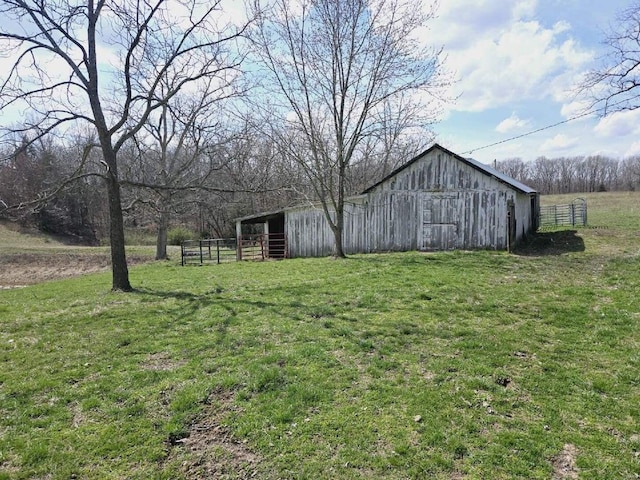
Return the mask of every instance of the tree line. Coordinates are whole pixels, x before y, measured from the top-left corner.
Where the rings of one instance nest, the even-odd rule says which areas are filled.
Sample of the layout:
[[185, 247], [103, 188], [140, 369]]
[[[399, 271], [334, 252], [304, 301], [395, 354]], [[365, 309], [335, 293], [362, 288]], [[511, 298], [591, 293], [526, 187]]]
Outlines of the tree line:
[[622, 159], [618, 159], [605, 156], [588, 156], [560, 157], [554, 158], [540, 157], [532, 161], [524, 161], [520, 158], [510, 158], [495, 162], [495, 169], [521, 182], [534, 188], [542, 194], [557, 194], [608, 191], [634, 191], [640, 188], [640, 157], [636, 156]]

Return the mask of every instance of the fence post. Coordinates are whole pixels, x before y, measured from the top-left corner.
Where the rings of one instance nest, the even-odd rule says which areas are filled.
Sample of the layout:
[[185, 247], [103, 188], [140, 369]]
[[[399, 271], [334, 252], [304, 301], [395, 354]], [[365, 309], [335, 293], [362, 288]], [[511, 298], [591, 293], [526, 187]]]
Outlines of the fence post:
[[575, 226], [575, 204], [571, 202], [570, 206], [571, 220], [572, 226]]
[[217, 259], [217, 263], [220, 264], [220, 246], [219, 239], [217, 239], [216, 242]]
[[200, 265], [203, 265], [203, 249], [202, 240], [199, 240], [200, 259]]

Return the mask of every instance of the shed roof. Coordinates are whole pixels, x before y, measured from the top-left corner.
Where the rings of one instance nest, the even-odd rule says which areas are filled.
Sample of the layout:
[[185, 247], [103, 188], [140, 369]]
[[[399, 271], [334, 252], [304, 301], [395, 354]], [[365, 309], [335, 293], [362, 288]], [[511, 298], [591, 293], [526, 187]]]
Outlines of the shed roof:
[[490, 166], [471, 158], [465, 158], [452, 152], [436, 143], [428, 149], [421, 153], [398, 168], [381, 180], [368, 188], [362, 192], [364, 194], [369, 192], [396, 175], [400, 172], [436, 149], [438, 149], [452, 156], [458, 160], [480, 171], [485, 174], [495, 178], [502, 183], [507, 185], [523, 193], [527, 194], [536, 193], [536, 190], [502, 173]]
[[263, 223], [276, 217], [284, 213], [285, 209], [281, 209], [275, 211], [267, 212], [263, 212], [241, 217], [235, 219], [236, 222], [240, 221], [242, 223], [249, 223], [247, 224], [256, 223]]

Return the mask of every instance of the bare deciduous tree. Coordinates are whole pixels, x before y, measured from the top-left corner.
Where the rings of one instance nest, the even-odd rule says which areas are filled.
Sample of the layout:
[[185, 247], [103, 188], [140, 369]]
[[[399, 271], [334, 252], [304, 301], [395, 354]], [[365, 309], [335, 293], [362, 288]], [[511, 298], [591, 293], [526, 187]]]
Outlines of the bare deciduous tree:
[[636, 1], [633, 5], [619, 13], [617, 17], [618, 22], [603, 41], [607, 51], [599, 68], [594, 69], [588, 73], [581, 85], [581, 91], [588, 94], [592, 101], [592, 107], [597, 106], [604, 115], [619, 111], [637, 109], [640, 105], [640, 2]]
[[346, 183], [350, 166], [363, 160], [366, 154], [380, 149], [372, 143], [386, 141], [384, 132], [399, 126], [389, 124], [393, 117], [384, 115], [384, 110], [410, 98], [414, 106], [410, 117], [397, 117], [405, 128], [425, 128], [435, 120], [437, 113], [433, 100], [440, 100], [443, 89], [449, 81], [443, 71], [441, 50], [425, 47], [419, 36], [425, 32], [434, 12], [425, 10], [419, 2], [400, 0], [275, 0], [270, 8], [263, 9], [263, 2], [255, 0], [254, 11], [259, 18], [255, 40], [272, 88], [272, 105], [287, 122], [281, 144], [305, 171], [321, 204], [335, 238], [334, 256], [344, 257], [342, 237], [343, 232]]
[[[0, 109], [20, 108], [31, 112], [35, 119], [13, 130], [35, 132], [36, 137], [64, 132], [63, 128], [77, 128], [79, 123], [88, 123], [94, 128], [103, 159], [110, 218], [110, 242], [114, 290], [131, 290], [126, 259], [118, 155], [123, 146], [137, 134], [154, 112], [166, 105], [179, 92], [206, 77], [233, 74], [241, 61], [236, 42], [243, 35], [246, 25], [217, 25], [221, 1], [173, 0], [133, 1], [87, 0], [85, 4], [67, 0], [44, 2], [40, 0], [0, 0], [0, 46], [2, 54], [13, 59], [8, 72], [0, 82]], [[172, 78], [170, 90], [160, 90], [161, 79]]]
[[[185, 205], [197, 203], [194, 196], [188, 196], [189, 192], [211, 189], [226, 189], [213, 178], [229, 159], [219, 154], [218, 145], [228, 140], [225, 133], [228, 127], [221, 123], [226, 115], [219, 105], [222, 101], [242, 93], [233, 87], [232, 80], [208, 77], [193, 91], [175, 96], [160, 108], [147, 122], [136, 137], [136, 156], [140, 162], [130, 163], [123, 175], [123, 184], [135, 187], [142, 195], [136, 198], [152, 208], [155, 213], [157, 230], [156, 259], [167, 259], [167, 235], [171, 214], [181, 202]], [[173, 88], [168, 79], [158, 87], [161, 92], [169, 91]]]

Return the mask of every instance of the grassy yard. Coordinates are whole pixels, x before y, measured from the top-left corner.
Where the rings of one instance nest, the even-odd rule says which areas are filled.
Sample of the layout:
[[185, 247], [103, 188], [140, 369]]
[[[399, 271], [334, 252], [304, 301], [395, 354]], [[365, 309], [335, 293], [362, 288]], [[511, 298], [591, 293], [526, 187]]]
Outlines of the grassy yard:
[[[133, 293], [110, 293], [110, 274], [100, 273], [0, 292], [0, 479], [138, 478], [393, 479], [511, 479], [638, 478], [640, 466], [640, 194], [589, 194], [590, 228], [543, 233], [515, 255], [502, 252], [411, 253], [354, 256], [346, 260], [307, 259], [180, 268], [178, 260], [132, 267]], [[544, 203], [570, 201], [573, 197], [543, 199]]]

